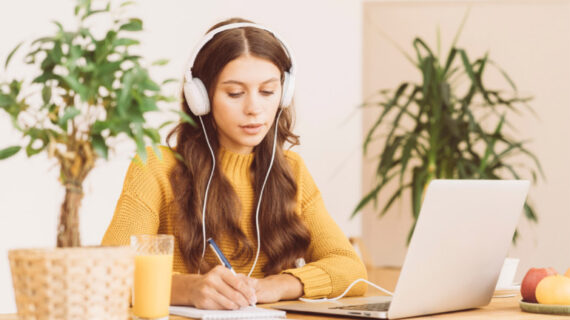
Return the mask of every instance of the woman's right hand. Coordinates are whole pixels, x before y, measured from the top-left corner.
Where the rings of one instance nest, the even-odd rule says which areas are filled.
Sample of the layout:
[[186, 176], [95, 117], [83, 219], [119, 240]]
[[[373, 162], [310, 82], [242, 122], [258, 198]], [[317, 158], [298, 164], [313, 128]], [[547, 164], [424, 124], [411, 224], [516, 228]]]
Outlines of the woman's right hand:
[[194, 274], [179, 274], [173, 275], [171, 304], [176, 305], [191, 305], [201, 309], [236, 309], [256, 303], [255, 286], [256, 280], [249, 278], [242, 274], [236, 276], [228, 269], [223, 266], [219, 265], [202, 275]]

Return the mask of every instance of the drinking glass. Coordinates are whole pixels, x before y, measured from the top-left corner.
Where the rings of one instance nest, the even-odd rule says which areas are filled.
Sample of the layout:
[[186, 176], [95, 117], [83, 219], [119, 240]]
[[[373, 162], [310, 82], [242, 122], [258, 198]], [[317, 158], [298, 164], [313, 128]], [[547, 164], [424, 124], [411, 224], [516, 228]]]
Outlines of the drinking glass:
[[135, 235], [131, 236], [131, 246], [135, 252], [135, 262], [133, 300], [133, 313], [135, 319], [144, 320], [159, 320], [168, 319], [171, 289], [174, 239], [173, 235], [158, 234], [152, 235]]

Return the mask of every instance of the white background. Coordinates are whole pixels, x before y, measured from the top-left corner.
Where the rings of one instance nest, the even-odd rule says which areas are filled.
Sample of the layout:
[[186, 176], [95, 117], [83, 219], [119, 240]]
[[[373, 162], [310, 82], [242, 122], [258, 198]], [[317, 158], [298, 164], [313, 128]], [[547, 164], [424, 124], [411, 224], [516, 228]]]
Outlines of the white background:
[[[285, 38], [296, 54], [297, 64], [296, 106], [297, 116], [296, 133], [301, 136], [302, 146], [294, 149], [302, 155], [322, 192], [328, 209], [333, 217], [348, 236], [359, 235], [361, 231], [360, 217], [349, 221], [350, 213], [361, 195], [361, 117], [356, 110], [361, 98], [361, 2], [349, 0], [236, 1], [232, 0], [199, 1], [165, 0], [157, 1], [143, 0], [130, 10], [133, 14], [143, 19], [145, 31], [139, 36], [142, 43], [141, 53], [149, 62], [166, 57], [172, 61], [162, 71], [153, 73], [158, 79], [181, 78], [184, 65], [191, 50], [204, 32], [213, 24], [230, 17], [239, 16], [270, 27]], [[24, 247], [49, 247], [55, 245], [55, 235], [59, 207], [63, 199], [63, 190], [57, 181], [58, 169], [53, 159], [48, 159], [43, 154], [29, 160], [21, 154], [13, 158], [0, 162], [0, 313], [15, 312], [7, 254], [8, 249]], [[100, 161], [85, 183], [85, 194], [80, 215], [82, 243], [87, 245], [99, 243], [110, 220], [121, 189], [125, 173], [134, 149], [128, 145], [119, 149], [110, 162]], [[21, 41], [53, 34], [56, 28], [50, 21], [57, 20], [68, 26], [73, 25], [72, 13], [74, 0], [20, 0], [0, 3], [0, 61], [2, 66], [10, 50]], [[12, 129], [8, 116], [0, 110], [0, 148], [23, 143], [18, 133]], [[7, 73], [0, 71], [0, 80], [6, 80], [12, 77], [31, 76], [22, 66], [21, 56], [15, 56]], [[170, 93], [178, 95], [174, 85]]]

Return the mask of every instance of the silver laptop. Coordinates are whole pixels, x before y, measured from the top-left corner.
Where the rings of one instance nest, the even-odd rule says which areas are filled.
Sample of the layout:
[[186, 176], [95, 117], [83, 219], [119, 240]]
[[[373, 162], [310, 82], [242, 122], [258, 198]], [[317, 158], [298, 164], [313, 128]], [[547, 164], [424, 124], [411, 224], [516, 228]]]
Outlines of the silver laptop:
[[275, 308], [290, 311], [363, 317], [381, 319], [394, 319], [468, 309], [487, 305], [491, 300], [503, 262], [522, 211], [529, 187], [529, 181], [519, 180], [433, 180], [428, 187], [416, 226], [394, 293], [394, 297], [378, 296], [347, 298], [332, 302], [321, 302], [286, 304]]

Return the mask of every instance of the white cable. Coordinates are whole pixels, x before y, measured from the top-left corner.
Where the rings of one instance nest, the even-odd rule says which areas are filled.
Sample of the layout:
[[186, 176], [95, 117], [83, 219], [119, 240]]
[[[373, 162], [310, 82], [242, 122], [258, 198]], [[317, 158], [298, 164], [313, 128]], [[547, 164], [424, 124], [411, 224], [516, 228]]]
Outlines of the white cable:
[[298, 299], [304, 302], [320, 302], [335, 301], [340, 299], [345, 296], [348, 292], [356, 283], [360, 282], [364, 282], [387, 294], [393, 297], [393, 293], [367, 280], [362, 278], [359, 278], [350, 284], [348, 288], [340, 295], [336, 297], [332, 298], [309, 299], [304, 298], [300, 298]]
[[269, 166], [263, 183], [261, 188], [257, 206], [256, 211], [256, 218], [255, 223], [256, 221], [257, 245], [257, 250], [255, 259], [251, 269], [248, 274], [248, 277], [250, 277], [257, 263], [260, 251], [260, 240], [259, 217], [259, 211], [264, 189], [270, 172], [274, 161], [276, 147], [276, 143], [280, 116], [284, 108], [280, 108], [279, 112], [276, 119], [275, 124], [274, 140], [272, 150], [272, 154]]
[[200, 264], [198, 267], [198, 274], [200, 274], [200, 267], [201, 263], [204, 258], [206, 249], [206, 230], [205, 221], [207, 202], [209, 189], [214, 172], [216, 163], [215, 156], [212, 148], [209, 142], [208, 136], [201, 116], [199, 116], [199, 120], [200, 120], [207, 144], [211, 154], [212, 158], [212, 167], [211, 171], [205, 192], [203, 205], [202, 216], [202, 225], [203, 243], [203, 247], [201, 259]]

